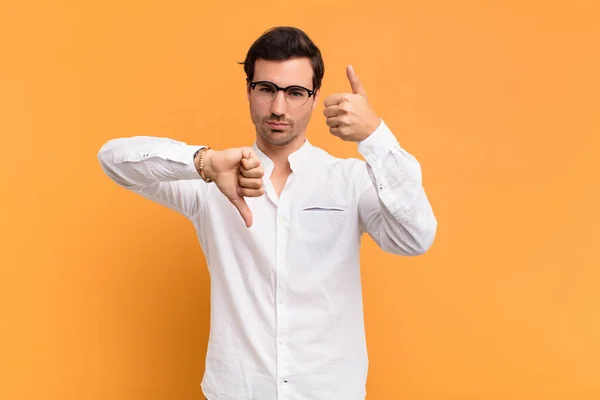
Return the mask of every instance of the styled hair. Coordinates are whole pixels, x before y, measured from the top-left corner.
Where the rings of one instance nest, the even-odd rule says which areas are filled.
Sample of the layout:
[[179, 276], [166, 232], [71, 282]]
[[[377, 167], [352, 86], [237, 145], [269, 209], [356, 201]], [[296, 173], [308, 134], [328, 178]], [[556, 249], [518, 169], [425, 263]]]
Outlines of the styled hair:
[[252, 44], [247, 53], [245, 60], [239, 63], [244, 65], [244, 70], [246, 74], [246, 81], [249, 83], [253, 80], [256, 60], [261, 59], [272, 61], [283, 61], [295, 58], [309, 58], [313, 71], [313, 91], [319, 89], [324, 75], [324, 65], [320, 50], [313, 42], [306, 33], [297, 28], [288, 26], [281, 26], [272, 28], [266, 31]]

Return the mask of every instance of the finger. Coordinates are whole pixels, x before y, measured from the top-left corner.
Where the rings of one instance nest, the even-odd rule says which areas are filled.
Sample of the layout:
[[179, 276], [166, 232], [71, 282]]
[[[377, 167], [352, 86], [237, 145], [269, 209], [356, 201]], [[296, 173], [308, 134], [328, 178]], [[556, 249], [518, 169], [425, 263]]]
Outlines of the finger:
[[240, 187], [244, 188], [253, 189], [260, 189], [263, 185], [263, 183], [262, 179], [248, 178], [241, 176], [238, 177], [238, 182], [240, 186]]
[[341, 105], [331, 105], [333, 106], [326, 107], [323, 112], [324, 116], [327, 117], [334, 117], [342, 113], [346, 112], [345, 108]]
[[262, 178], [264, 175], [264, 170], [262, 166], [255, 168], [247, 170], [240, 166], [239, 170], [241, 175], [247, 178]]
[[329, 130], [331, 134], [335, 136], [340, 137], [343, 135], [342, 128], [340, 127], [331, 127]]
[[328, 97], [324, 100], [324, 106], [327, 107], [340, 104], [341, 103], [345, 101], [348, 101], [347, 95], [342, 93], [343, 94], [334, 94]]
[[252, 215], [251, 211], [243, 197], [239, 197], [239, 198], [231, 200], [232, 204], [237, 208], [246, 226], [246, 227], [250, 227], [252, 224]]
[[249, 159], [243, 158], [242, 157], [241, 164], [243, 168], [243, 169], [248, 170], [253, 169], [259, 166], [260, 165], [260, 161], [257, 156], [256, 158], [255, 156]]
[[353, 94], [358, 94], [366, 96], [366, 91], [362, 85], [351, 64], [347, 66], [346, 73], [352, 89]]
[[326, 121], [327, 126], [332, 127], [337, 127], [341, 125], [342, 123], [342, 121], [337, 117], [333, 117], [331, 118], [327, 118]]
[[242, 195], [240, 196], [249, 197], [259, 197], [263, 195], [264, 193], [264, 188], [254, 189], [253, 189], [241, 187], [237, 191]]

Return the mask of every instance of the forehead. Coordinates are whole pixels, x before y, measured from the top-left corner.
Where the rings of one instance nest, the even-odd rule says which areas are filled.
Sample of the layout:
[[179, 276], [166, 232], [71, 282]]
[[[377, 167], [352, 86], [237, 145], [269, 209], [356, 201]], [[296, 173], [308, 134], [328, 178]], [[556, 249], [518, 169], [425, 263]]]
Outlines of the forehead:
[[256, 60], [253, 81], [261, 81], [263, 80], [270, 81], [280, 86], [284, 87], [292, 85], [300, 85], [312, 89], [313, 70], [309, 58], [295, 58], [282, 61], [272, 61], [261, 59]]

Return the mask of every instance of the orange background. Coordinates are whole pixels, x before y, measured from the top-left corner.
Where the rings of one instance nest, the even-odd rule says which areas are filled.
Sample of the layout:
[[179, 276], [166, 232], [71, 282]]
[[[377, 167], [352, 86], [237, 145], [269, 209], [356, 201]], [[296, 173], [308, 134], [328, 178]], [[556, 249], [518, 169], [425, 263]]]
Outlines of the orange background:
[[[0, 257], [0, 400], [200, 399], [209, 312], [208, 273], [193, 228], [182, 216], [116, 186], [103, 175], [95, 156], [107, 139], [141, 134], [167, 136], [195, 144], [209, 144], [218, 149], [252, 143], [254, 135], [248, 112], [241, 61], [253, 40], [272, 25], [295, 25], [305, 29], [322, 49], [326, 67], [322, 99], [335, 92], [350, 90], [343, 68], [351, 62], [368, 91], [372, 104], [402, 142], [423, 164], [424, 183], [440, 224], [436, 243], [426, 255], [410, 259], [383, 254], [367, 237], [362, 256], [369, 355], [368, 400], [600, 399], [600, 207], [599, 180], [600, 7], [596, 1], [546, 2], [365, 1], [227, 2], [87, 1], [4, 1], [0, 7], [0, 98], [2, 235]], [[308, 129], [311, 141], [340, 157], [358, 157], [355, 145], [328, 135], [320, 104]]]

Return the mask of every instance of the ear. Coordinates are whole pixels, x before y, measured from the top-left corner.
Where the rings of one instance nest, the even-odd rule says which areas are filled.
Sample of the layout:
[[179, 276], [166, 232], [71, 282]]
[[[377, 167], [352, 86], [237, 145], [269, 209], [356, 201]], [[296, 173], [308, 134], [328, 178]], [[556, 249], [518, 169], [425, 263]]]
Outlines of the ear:
[[316, 90], [313, 96], [314, 97], [313, 101], [313, 105], [312, 106], [313, 110], [315, 109], [318, 104], [320, 92], [320, 88]]
[[250, 85], [247, 81], [246, 84], [246, 88], [247, 100], [250, 101], [251, 89]]

